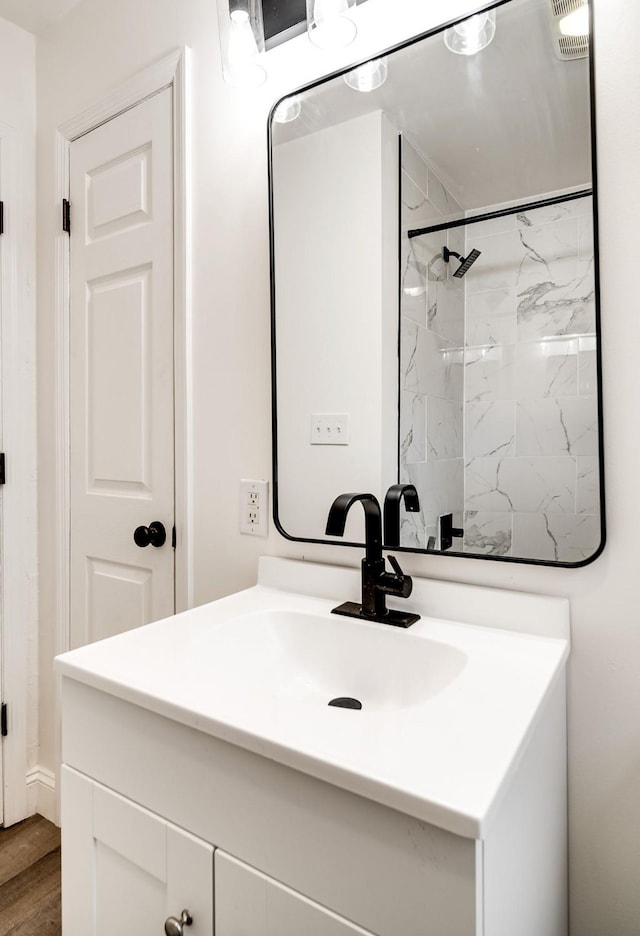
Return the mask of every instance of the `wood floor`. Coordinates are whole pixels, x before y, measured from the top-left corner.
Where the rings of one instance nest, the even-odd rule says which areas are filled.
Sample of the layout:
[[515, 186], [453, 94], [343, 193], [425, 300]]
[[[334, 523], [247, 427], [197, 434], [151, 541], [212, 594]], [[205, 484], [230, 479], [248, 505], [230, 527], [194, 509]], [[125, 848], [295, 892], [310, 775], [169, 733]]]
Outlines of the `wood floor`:
[[0, 828], [0, 936], [61, 936], [60, 869], [60, 830], [53, 824], [37, 815], [7, 829]]

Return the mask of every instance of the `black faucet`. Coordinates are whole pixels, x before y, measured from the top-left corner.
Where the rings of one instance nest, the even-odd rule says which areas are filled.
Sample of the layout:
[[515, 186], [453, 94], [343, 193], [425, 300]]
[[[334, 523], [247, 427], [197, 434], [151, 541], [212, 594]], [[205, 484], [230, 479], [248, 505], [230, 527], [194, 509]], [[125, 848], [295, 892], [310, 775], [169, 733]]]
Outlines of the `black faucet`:
[[419, 512], [420, 508], [418, 494], [414, 484], [394, 484], [388, 489], [384, 503], [384, 548], [397, 548], [400, 544], [400, 505], [404, 497], [405, 508], [409, 512]]
[[343, 536], [348, 512], [354, 503], [361, 502], [365, 512], [365, 557], [362, 561], [362, 603], [346, 602], [333, 609], [332, 613], [372, 620], [406, 628], [419, 619], [419, 615], [392, 610], [386, 607], [386, 595], [408, 598], [413, 586], [412, 579], [403, 573], [396, 559], [388, 557], [395, 573], [387, 573], [382, 550], [382, 515], [378, 500], [373, 494], [344, 493], [336, 498], [330, 508], [326, 529], [326, 536]]

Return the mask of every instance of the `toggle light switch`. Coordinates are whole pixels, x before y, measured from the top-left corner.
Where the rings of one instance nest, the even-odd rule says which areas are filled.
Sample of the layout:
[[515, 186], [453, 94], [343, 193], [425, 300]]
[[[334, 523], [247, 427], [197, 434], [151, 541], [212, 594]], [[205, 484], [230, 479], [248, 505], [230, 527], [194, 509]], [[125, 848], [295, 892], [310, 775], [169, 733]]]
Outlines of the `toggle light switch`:
[[311, 419], [311, 432], [310, 443], [322, 445], [349, 445], [349, 414], [312, 414]]

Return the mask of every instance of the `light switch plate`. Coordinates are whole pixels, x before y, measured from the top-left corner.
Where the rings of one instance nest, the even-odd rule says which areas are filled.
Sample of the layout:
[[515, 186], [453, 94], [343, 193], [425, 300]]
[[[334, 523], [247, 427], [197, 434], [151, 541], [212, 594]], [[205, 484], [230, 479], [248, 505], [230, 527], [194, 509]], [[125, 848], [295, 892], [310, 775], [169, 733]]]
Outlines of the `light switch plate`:
[[320, 445], [349, 445], [349, 414], [339, 413], [311, 414], [311, 424], [310, 443]]

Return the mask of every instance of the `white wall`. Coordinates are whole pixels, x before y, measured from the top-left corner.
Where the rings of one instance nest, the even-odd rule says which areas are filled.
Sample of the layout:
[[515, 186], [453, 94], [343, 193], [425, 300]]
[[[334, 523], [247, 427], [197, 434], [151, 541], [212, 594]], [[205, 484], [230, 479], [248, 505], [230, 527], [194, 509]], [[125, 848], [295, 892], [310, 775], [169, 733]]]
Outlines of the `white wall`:
[[[3, 646], [3, 700], [9, 705], [10, 735], [4, 743], [6, 754], [4, 781], [12, 809], [4, 816], [8, 823], [24, 811], [23, 727], [26, 723], [26, 766], [28, 771], [38, 763], [38, 694], [36, 508], [35, 366], [35, 128], [36, 106], [35, 71], [35, 37], [15, 25], [0, 18], [0, 196], [5, 206], [5, 232], [2, 236], [0, 274], [3, 298], [0, 364], [2, 383], [0, 390], [2, 447], [7, 459], [7, 485], [2, 490], [4, 528], [0, 532], [0, 564], [2, 568], [0, 603], [4, 621]], [[26, 686], [22, 662], [28, 670]], [[26, 708], [18, 701], [17, 694], [26, 702]]]
[[[53, 579], [52, 482], [53, 478], [52, 239], [60, 208], [52, 203], [52, 128], [110, 87], [179, 44], [191, 44], [194, 54], [194, 302], [196, 567], [195, 590], [199, 603], [252, 583], [260, 551], [356, 565], [360, 551], [291, 543], [272, 533], [268, 541], [241, 537], [237, 531], [237, 479], [269, 475], [270, 459], [268, 253], [265, 126], [269, 103], [283, 92], [316, 76], [323, 66], [315, 53], [284, 49], [273, 53], [272, 62], [283, 71], [250, 100], [233, 93], [221, 83], [214, 0], [85, 0], [70, 16], [39, 39], [39, 329], [41, 484], [41, 633], [43, 760], [53, 767], [52, 727]], [[636, 426], [640, 379], [636, 353], [640, 343], [636, 272], [640, 251], [633, 233], [640, 206], [636, 153], [640, 152], [640, 76], [635, 39], [640, 32], [640, 6], [623, 0], [595, 0], [597, 28], [600, 214], [609, 544], [601, 558], [582, 570], [561, 570], [431, 556], [404, 557], [409, 573], [568, 596], [571, 601], [574, 639], [569, 696], [572, 935], [577, 936], [631, 936], [639, 931], [640, 899], [637, 876], [640, 857], [640, 597], [637, 590], [638, 478], [640, 474], [640, 435]], [[371, 0], [360, 9], [364, 17], [379, 15], [386, 45], [408, 32], [417, 20], [450, 18], [473, 2], [429, 3], [407, 0], [402, 9], [409, 18], [396, 22], [389, 0]]]
[[[382, 497], [397, 474], [397, 377], [388, 388], [382, 377], [388, 373], [397, 374], [397, 332], [387, 339], [389, 312], [397, 308], [397, 221], [398, 134], [379, 110], [276, 146], [273, 153], [276, 300], [278, 345], [299, 350], [297, 354], [280, 354], [277, 363], [279, 498], [279, 521], [289, 535], [323, 537], [329, 507], [337, 493], [353, 489]], [[341, 413], [350, 416], [348, 445], [311, 445], [311, 414]], [[362, 540], [362, 516], [350, 513], [344, 538], [357, 542]], [[379, 418], [384, 408], [390, 415], [391, 428]], [[391, 200], [382, 198], [390, 178]]]

